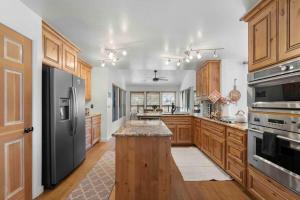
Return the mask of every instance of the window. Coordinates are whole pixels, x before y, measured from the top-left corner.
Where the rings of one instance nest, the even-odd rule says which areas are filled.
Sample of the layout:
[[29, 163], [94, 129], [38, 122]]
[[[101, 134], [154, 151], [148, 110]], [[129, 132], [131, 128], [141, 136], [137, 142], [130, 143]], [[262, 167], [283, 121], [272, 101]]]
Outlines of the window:
[[112, 120], [113, 122], [125, 116], [126, 114], [126, 91], [114, 85], [112, 87]]
[[144, 92], [131, 92], [130, 97], [130, 111], [134, 113], [143, 113], [144, 109]]
[[126, 116], [126, 91], [125, 91], [121, 89], [119, 89], [119, 118], [123, 118], [121, 117]]
[[163, 112], [171, 112], [171, 107], [173, 102], [175, 105], [176, 93], [174, 92], [162, 92], [161, 94], [162, 106]]
[[149, 109], [153, 109], [151, 108], [155, 107], [159, 108], [160, 106], [160, 93], [158, 92], [147, 92], [146, 95], [146, 108]]
[[113, 85], [112, 96], [112, 120], [113, 122], [119, 119], [119, 114], [118, 116], [119, 108], [119, 89], [118, 87]]

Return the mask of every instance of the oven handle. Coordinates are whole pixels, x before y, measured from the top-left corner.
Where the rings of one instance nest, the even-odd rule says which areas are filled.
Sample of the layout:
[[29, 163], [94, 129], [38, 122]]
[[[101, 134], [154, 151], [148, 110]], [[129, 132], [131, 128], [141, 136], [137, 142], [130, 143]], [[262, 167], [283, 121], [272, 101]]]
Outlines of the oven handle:
[[251, 128], [250, 128], [248, 128], [248, 130], [262, 134], [265, 132], [255, 129]]
[[260, 80], [249, 82], [248, 85], [251, 86], [258, 84], [267, 82], [272, 81], [283, 79], [293, 77], [299, 76], [300, 74], [298, 71], [297, 73], [295, 73], [284, 75], [281, 76], [268, 78]]
[[286, 137], [278, 135], [277, 138], [287, 141], [296, 143], [300, 144], [300, 141], [298, 140], [293, 139]]

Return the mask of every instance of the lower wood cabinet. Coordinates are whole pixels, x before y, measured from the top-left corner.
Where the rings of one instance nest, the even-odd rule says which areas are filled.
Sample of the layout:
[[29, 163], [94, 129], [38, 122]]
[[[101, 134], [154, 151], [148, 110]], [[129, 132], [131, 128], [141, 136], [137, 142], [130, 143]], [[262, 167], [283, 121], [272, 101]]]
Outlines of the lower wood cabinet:
[[199, 148], [201, 148], [201, 120], [198, 118], [194, 118], [193, 125], [193, 141], [194, 145], [195, 145]]
[[188, 116], [165, 116], [161, 117], [161, 119], [167, 126], [173, 134], [171, 138], [171, 143], [175, 145], [189, 145], [193, 144], [193, 140], [192, 123], [192, 117]]
[[227, 127], [226, 130], [226, 142], [227, 140], [226, 147], [226, 169], [227, 173], [231, 175], [235, 180], [241, 184], [241, 185], [246, 186], [247, 180], [247, 175], [246, 177], [247, 171], [247, 134], [245, 131], [241, 131], [233, 128]]
[[87, 116], [86, 119], [86, 123], [85, 127], [86, 133], [86, 147], [87, 151], [89, 149], [95, 144], [100, 141], [101, 135], [101, 115], [93, 115], [91, 116]]
[[201, 122], [201, 150], [205, 153], [222, 168], [225, 169], [226, 165], [226, 156], [225, 135], [225, 126], [220, 125], [215, 123], [203, 120]]
[[248, 190], [256, 199], [261, 200], [299, 200], [300, 196], [292, 192], [283, 186], [272, 179], [266, 176], [260, 172], [249, 165], [248, 168], [248, 181], [247, 188]]

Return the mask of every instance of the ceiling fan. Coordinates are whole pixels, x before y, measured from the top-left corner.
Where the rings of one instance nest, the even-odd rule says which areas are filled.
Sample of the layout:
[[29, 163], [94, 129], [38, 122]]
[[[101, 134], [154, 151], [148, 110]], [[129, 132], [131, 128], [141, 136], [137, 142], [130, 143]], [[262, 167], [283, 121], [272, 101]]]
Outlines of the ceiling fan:
[[157, 72], [159, 71], [155, 70], [154, 71], [154, 76], [153, 80], [152, 78], [153, 82], [163, 81], [167, 81], [169, 80], [165, 77], [157, 77]]

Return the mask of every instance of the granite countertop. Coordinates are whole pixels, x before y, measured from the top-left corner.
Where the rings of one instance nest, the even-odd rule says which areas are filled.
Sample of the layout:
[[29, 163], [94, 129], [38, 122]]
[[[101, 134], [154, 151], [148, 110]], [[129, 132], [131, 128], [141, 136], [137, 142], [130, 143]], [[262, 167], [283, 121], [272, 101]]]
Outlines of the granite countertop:
[[116, 137], [121, 136], [136, 136], [134, 137], [143, 136], [151, 136], [168, 137], [172, 136], [172, 133], [162, 121], [158, 120], [132, 120], [125, 122], [125, 125], [116, 132], [112, 134], [112, 135]]
[[90, 113], [90, 114], [85, 116], [85, 118], [87, 118], [95, 116], [101, 115], [101, 113]]
[[248, 123], [228, 123], [213, 119], [211, 119], [200, 114], [193, 114], [193, 116], [201, 119], [209, 121], [220, 124], [225, 126], [234, 128], [238, 129], [242, 131], [247, 131], [248, 129]]

